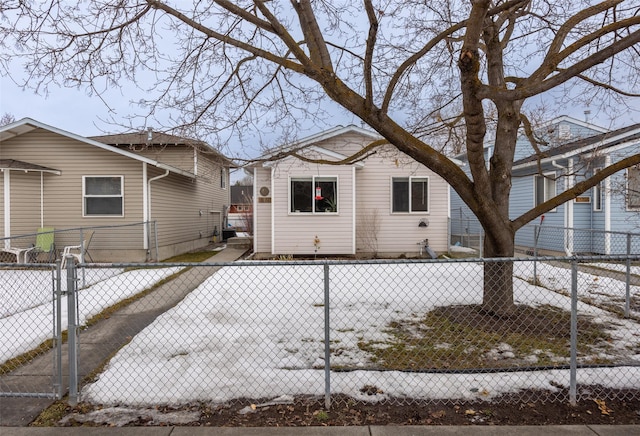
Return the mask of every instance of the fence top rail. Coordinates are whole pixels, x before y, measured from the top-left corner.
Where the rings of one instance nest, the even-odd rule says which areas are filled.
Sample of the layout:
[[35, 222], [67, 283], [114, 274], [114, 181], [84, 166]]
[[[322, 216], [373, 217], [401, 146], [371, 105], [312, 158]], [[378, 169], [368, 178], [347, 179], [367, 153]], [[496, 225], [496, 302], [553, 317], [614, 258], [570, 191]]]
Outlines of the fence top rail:
[[[139, 222], [133, 223], [112, 225], [92, 226], [79, 227], [58, 229], [43, 232], [39, 232], [40, 234], [53, 233], [60, 233], [76, 231], [80, 231], [100, 229], [118, 228], [127, 227], [132, 227], [150, 224], [151, 223], [155, 223], [155, 221], [149, 221], [145, 222]], [[28, 233], [16, 235], [0, 238], [0, 241], [22, 238], [36, 236], [38, 235], [37, 231], [36, 233]]]
[[455, 263], [492, 263], [546, 261], [572, 262], [583, 263], [596, 261], [601, 262], [611, 262], [640, 261], [640, 254], [628, 255], [584, 256], [549, 256], [527, 257], [441, 259], [336, 259], [296, 260], [240, 260], [228, 262], [166, 262], [144, 263], [86, 263], [78, 264], [79, 267], [104, 268], [156, 268], [205, 266], [210, 267], [235, 266], [300, 266], [309, 265], [313, 266], [334, 265], [377, 265], [400, 264], [432, 264]]

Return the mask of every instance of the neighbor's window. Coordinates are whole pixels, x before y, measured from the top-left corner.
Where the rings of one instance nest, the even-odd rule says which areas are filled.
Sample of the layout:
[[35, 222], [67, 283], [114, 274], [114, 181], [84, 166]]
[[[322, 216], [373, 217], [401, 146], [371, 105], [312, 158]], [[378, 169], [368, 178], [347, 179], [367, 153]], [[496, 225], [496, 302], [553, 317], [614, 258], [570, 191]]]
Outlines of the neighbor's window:
[[[602, 182], [600, 182], [592, 188], [592, 192], [593, 210], [596, 211], [602, 211]], [[602, 169], [596, 167], [594, 170], [594, 176]]]
[[124, 180], [123, 176], [83, 176], [83, 216], [123, 216], [123, 186]]
[[401, 178], [392, 178], [392, 212], [428, 212], [429, 188], [429, 181], [428, 177], [403, 177]]
[[[540, 175], [535, 175], [534, 196], [535, 202], [534, 206], [541, 204], [550, 199], [556, 196], [556, 186], [555, 173], [545, 173], [544, 176]], [[551, 210], [555, 212], [555, 209]]]
[[338, 212], [337, 203], [337, 177], [314, 176], [312, 177], [292, 177], [290, 180], [290, 212], [299, 213], [315, 213]]
[[630, 209], [640, 209], [640, 167], [638, 166], [627, 168], [627, 207]]

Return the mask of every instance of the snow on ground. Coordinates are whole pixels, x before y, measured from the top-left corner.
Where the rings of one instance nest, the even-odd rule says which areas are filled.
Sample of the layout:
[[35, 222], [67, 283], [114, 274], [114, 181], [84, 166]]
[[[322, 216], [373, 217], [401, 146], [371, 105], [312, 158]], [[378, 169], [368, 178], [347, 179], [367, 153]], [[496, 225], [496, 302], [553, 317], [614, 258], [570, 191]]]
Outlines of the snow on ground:
[[[192, 292], [179, 304], [159, 317], [116, 355], [95, 383], [86, 386], [82, 393], [84, 400], [105, 404], [125, 403], [134, 405], [183, 404], [195, 401], [221, 402], [237, 398], [258, 398], [305, 394], [322, 395], [324, 391], [323, 267], [309, 265], [257, 266], [226, 266]], [[390, 321], [417, 320], [436, 306], [480, 303], [482, 298], [482, 265], [477, 263], [439, 263], [435, 264], [342, 265], [330, 267], [332, 366], [364, 367], [371, 358], [358, 347], [358, 341], [386, 341], [389, 337], [385, 331]], [[535, 388], [557, 390], [557, 386], [568, 386], [569, 371], [514, 372], [491, 374], [424, 374], [394, 371], [356, 371], [334, 372], [331, 377], [332, 391], [371, 401], [388, 396], [419, 398], [489, 398], [502, 393]], [[634, 321], [620, 319], [602, 309], [580, 302], [577, 309], [604, 324], [615, 341], [615, 350], [628, 361], [640, 361], [629, 348], [638, 348], [638, 325]], [[570, 299], [562, 293], [531, 285], [532, 263], [517, 264], [517, 274], [525, 277], [514, 281], [515, 299], [519, 304], [548, 305], [570, 310]], [[578, 383], [600, 384], [614, 388], [637, 387], [640, 383], [640, 367], [579, 370]], [[569, 289], [571, 271], [537, 263], [539, 280]], [[615, 296], [619, 295], [621, 282], [603, 280], [599, 285]], [[597, 277], [581, 273], [579, 284], [582, 293], [590, 293], [588, 285]], [[365, 395], [360, 390], [367, 385], [374, 385], [381, 392], [377, 395]], [[639, 291], [634, 286], [632, 293], [637, 296]]]
[[[54, 272], [50, 270], [0, 270], [0, 339], [0, 364], [34, 348], [53, 336], [53, 318]], [[147, 270], [136, 270], [125, 272], [120, 269], [92, 269], [78, 270], [78, 279], [86, 286], [78, 292], [78, 302], [79, 324], [83, 325], [86, 321], [106, 308], [140, 292], [181, 269], [171, 268]], [[63, 295], [61, 305], [62, 313], [61, 317], [62, 329], [67, 330], [67, 300]], [[66, 271], [62, 271], [61, 289], [66, 291]]]

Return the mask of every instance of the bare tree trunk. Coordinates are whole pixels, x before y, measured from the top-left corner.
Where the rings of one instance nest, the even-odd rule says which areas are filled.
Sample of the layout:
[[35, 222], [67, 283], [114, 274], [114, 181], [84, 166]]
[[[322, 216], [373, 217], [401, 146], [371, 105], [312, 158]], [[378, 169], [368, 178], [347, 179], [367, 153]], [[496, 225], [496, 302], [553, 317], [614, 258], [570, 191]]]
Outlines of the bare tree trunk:
[[[484, 263], [483, 295], [482, 309], [486, 312], [502, 316], [507, 316], [515, 311], [515, 307], [513, 293], [513, 261], [492, 261]], [[498, 243], [493, 242], [491, 236], [487, 234], [484, 241], [484, 252], [486, 258], [514, 257], [514, 240], [513, 235], [506, 237], [501, 237]], [[499, 230], [505, 233], [505, 229]]]

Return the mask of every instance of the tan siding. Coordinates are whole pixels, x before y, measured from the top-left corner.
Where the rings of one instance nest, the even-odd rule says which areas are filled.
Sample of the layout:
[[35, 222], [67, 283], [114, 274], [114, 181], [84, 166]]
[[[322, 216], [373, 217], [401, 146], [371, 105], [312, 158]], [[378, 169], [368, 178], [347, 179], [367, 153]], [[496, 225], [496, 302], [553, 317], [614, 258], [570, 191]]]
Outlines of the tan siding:
[[192, 173], [194, 172], [194, 156], [192, 147], [180, 146], [165, 146], [163, 147], [157, 146], [141, 149], [138, 147], [133, 147], [128, 150], [140, 155]]
[[[20, 160], [60, 170], [62, 175], [44, 174], [44, 225], [60, 229], [131, 224], [144, 221], [143, 204], [143, 162], [41, 129], [34, 131], [0, 143], [0, 153], [4, 158]], [[212, 235], [214, 226], [220, 227], [222, 205], [230, 203], [228, 189], [220, 189], [220, 168], [209, 159], [200, 155], [198, 173], [218, 176], [214, 179], [201, 177], [196, 180], [175, 174], [152, 183], [153, 218], [158, 220], [159, 240], [163, 243], [161, 258], [206, 244]], [[124, 217], [82, 217], [82, 175], [111, 175], [124, 177]], [[20, 176], [30, 181], [28, 185], [13, 183], [14, 175], [19, 173], [12, 172], [12, 234], [36, 232], [40, 219], [39, 202], [39, 173], [28, 173]], [[111, 256], [120, 253], [138, 253], [135, 258], [144, 260], [143, 239], [143, 227], [139, 225], [126, 229], [110, 230], [98, 229], [91, 247], [96, 252], [101, 251]], [[63, 232], [56, 235], [56, 246], [78, 244], [78, 232]], [[164, 173], [156, 167], [148, 166], [148, 178]], [[188, 150], [188, 160], [192, 161], [192, 151]], [[2, 207], [0, 214], [4, 215], [4, 204], [0, 203]], [[118, 260], [125, 260], [125, 254]]]
[[[436, 174], [391, 147], [379, 149], [375, 155], [366, 159], [363, 168], [355, 170], [356, 184], [356, 234], [366, 234], [356, 239], [357, 253], [370, 254], [371, 240], [375, 241], [378, 255], [418, 254], [420, 240], [429, 239], [430, 247], [439, 252], [446, 251], [448, 246], [448, 185]], [[273, 199], [275, 207], [275, 254], [314, 254], [313, 240], [316, 235], [321, 240], [319, 254], [352, 254], [353, 233], [352, 166], [324, 166], [286, 159], [275, 165]], [[340, 216], [298, 216], [288, 213], [288, 175], [339, 175]], [[391, 213], [391, 177], [429, 176], [429, 213]], [[353, 154], [372, 140], [355, 133], [349, 133], [319, 142], [315, 145], [346, 155]], [[367, 217], [375, 213], [378, 218], [378, 228], [366, 228]], [[256, 251], [261, 253], [266, 247], [266, 238], [258, 236]], [[265, 219], [267, 208], [259, 208], [258, 225]], [[430, 223], [427, 228], [418, 226], [422, 218]], [[306, 151], [313, 157], [314, 152]]]
[[[125, 224], [142, 221], [142, 179], [140, 162], [43, 130], [39, 130], [5, 141], [1, 144], [3, 156], [60, 170], [62, 175], [44, 174], [44, 225], [58, 229]], [[115, 175], [124, 177], [124, 217], [82, 217], [83, 194], [82, 189], [82, 177], [89, 175]], [[39, 184], [40, 174], [34, 172], [24, 175], [37, 182], [38, 191], [25, 192], [12, 186], [12, 211], [17, 198], [21, 197], [32, 205], [30, 211], [17, 216], [12, 213], [12, 233], [33, 233], [39, 225], [29, 228], [16, 228], [19, 222], [31, 222], [34, 217], [31, 211], [37, 207], [36, 220], [40, 222], [39, 199]], [[110, 238], [105, 238], [104, 244], [109, 248], [135, 248], [140, 245], [128, 235], [120, 238], [115, 234]], [[63, 246], [77, 243], [76, 238], [66, 240], [64, 235], [56, 235], [56, 246]]]
[[[195, 246], [204, 244], [211, 240], [215, 228], [220, 235], [221, 227], [222, 205], [229, 205], [229, 190], [220, 188], [220, 179], [200, 177], [196, 180], [178, 175], [173, 174], [152, 183], [151, 192], [152, 210], [151, 220], [158, 222], [159, 245], [172, 245], [191, 241]], [[219, 174], [221, 168], [206, 158], [200, 157], [199, 162], [199, 172], [213, 174]], [[149, 171], [149, 178], [162, 173], [154, 168]]]
[[[271, 228], [272, 220], [271, 211], [273, 195], [271, 184], [271, 168], [258, 168], [254, 174], [254, 185], [257, 192], [254, 203], [254, 252], [259, 253], [265, 253], [272, 254], [271, 243], [272, 243], [271, 234], [272, 230]], [[270, 193], [266, 196], [261, 196], [259, 192], [262, 187], [267, 187]], [[258, 199], [265, 198], [262, 200]]]
[[40, 173], [27, 173], [15, 171], [10, 171], [11, 201], [10, 207], [11, 213], [11, 234], [24, 234], [35, 233], [40, 226]]
[[[448, 227], [448, 186], [444, 180], [425, 167], [414, 162], [406, 156], [394, 151], [380, 154], [366, 160], [364, 169], [358, 173], [357, 184], [357, 201], [359, 213], [358, 222], [362, 223], [364, 215], [377, 211], [380, 228], [376, 231], [379, 253], [417, 253], [419, 247], [417, 243], [424, 239], [429, 239], [430, 245], [435, 251], [447, 251]], [[407, 177], [410, 176], [429, 176], [429, 213], [410, 213], [400, 214], [391, 212], [391, 177]], [[428, 220], [429, 226], [425, 228], [417, 226], [422, 218]], [[359, 250], [366, 251], [361, 240]]]
[[[316, 254], [355, 254], [353, 250], [353, 179], [351, 166], [341, 166], [309, 164], [289, 159], [278, 163], [275, 170], [273, 201], [275, 206], [274, 210], [275, 218], [277, 224], [274, 230], [275, 254], [309, 255], [315, 253], [314, 240], [316, 236], [320, 239], [320, 247]], [[289, 177], [307, 176], [338, 176], [338, 214], [290, 214], [288, 208], [289, 188]]]
[[[10, 235], [5, 235], [4, 224], [5, 223], [4, 218], [4, 173], [0, 171], [0, 235], [2, 235], [2, 237], [8, 236]], [[1, 246], [0, 246], [1, 249], [3, 247]]]

